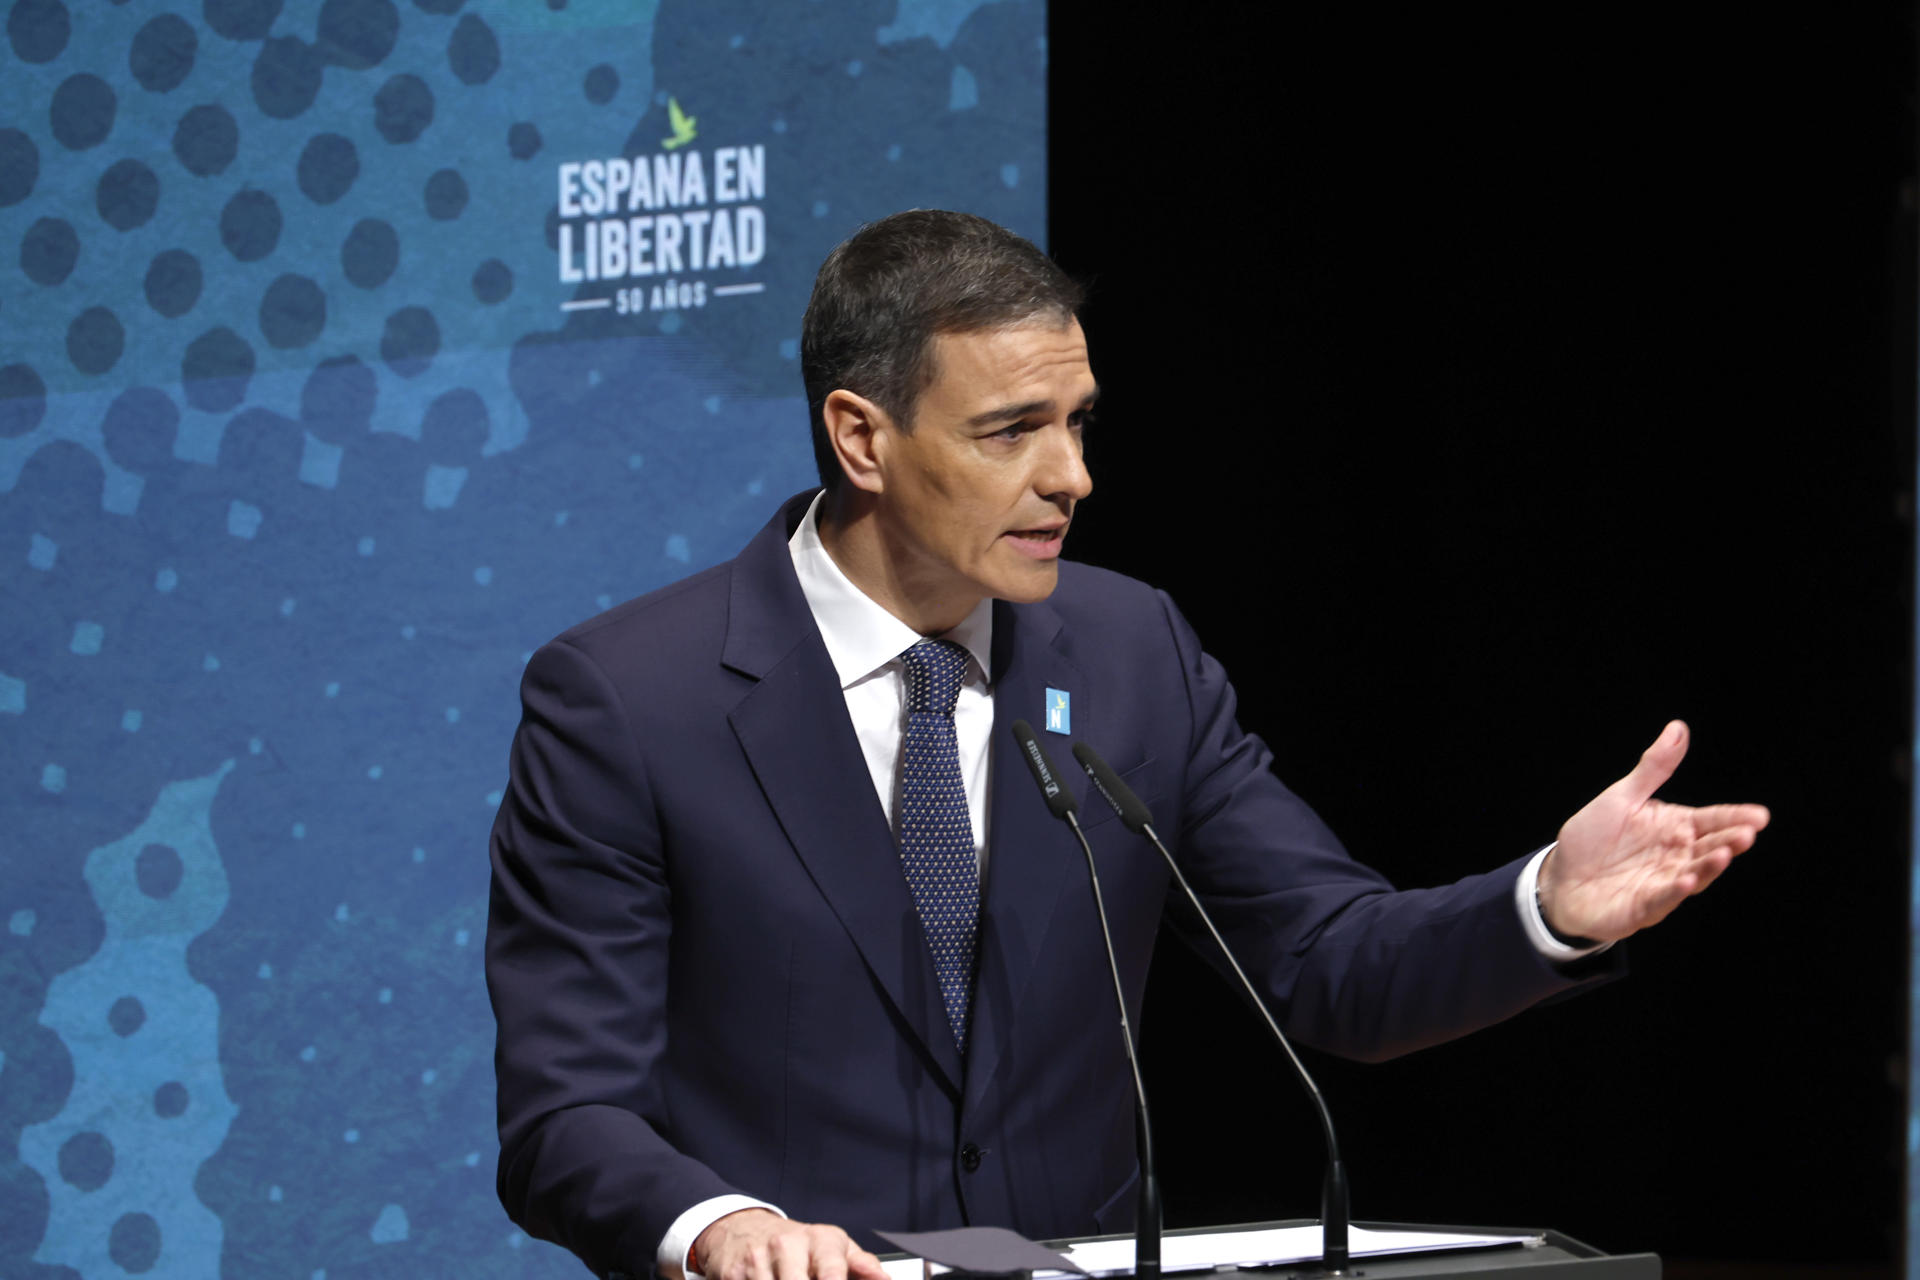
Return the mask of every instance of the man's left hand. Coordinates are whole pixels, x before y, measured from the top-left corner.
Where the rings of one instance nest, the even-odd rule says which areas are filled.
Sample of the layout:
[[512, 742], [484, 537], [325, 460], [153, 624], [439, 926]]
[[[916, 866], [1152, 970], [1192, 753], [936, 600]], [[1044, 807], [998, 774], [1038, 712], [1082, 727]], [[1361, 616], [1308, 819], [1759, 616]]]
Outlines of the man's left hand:
[[1685, 754], [1689, 738], [1687, 726], [1678, 720], [1669, 723], [1632, 771], [1597, 796], [1561, 827], [1558, 845], [1543, 864], [1538, 881], [1542, 911], [1549, 925], [1559, 934], [1609, 943], [1663, 920], [1684, 899], [1702, 890], [1724, 871], [1733, 858], [1750, 847], [1771, 818], [1766, 808], [1756, 804], [1726, 804], [1695, 808], [1653, 800], [1653, 793], [1670, 778]]

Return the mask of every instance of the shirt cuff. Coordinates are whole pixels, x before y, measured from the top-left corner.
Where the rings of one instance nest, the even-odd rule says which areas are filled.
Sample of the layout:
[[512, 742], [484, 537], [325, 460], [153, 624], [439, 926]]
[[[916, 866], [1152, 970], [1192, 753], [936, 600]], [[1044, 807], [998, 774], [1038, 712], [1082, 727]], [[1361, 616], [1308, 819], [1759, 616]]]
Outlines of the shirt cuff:
[[1554, 937], [1548, 928], [1539, 908], [1537, 889], [1539, 871], [1546, 858], [1557, 845], [1555, 841], [1543, 848], [1526, 863], [1517, 880], [1515, 888], [1515, 901], [1523, 929], [1537, 952], [1549, 961], [1562, 964], [1607, 950], [1613, 943], [1607, 942], [1588, 947], [1569, 946]]
[[782, 1217], [787, 1216], [775, 1206], [745, 1195], [731, 1194], [711, 1198], [697, 1203], [678, 1216], [670, 1226], [656, 1251], [656, 1266], [667, 1276], [683, 1275], [689, 1280], [704, 1280], [691, 1268], [691, 1250], [702, 1232], [715, 1221], [731, 1213], [750, 1208], [766, 1209]]

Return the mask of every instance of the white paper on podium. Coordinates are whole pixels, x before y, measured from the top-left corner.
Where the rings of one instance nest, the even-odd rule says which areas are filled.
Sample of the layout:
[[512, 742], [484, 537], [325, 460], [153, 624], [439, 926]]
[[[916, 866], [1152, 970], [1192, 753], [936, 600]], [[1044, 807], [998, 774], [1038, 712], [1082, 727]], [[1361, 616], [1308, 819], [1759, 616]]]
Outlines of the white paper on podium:
[[[1323, 1245], [1322, 1227], [1316, 1224], [1306, 1226], [1163, 1236], [1161, 1269], [1168, 1272], [1285, 1264], [1320, 1258]], [[1354, 1258], [1453, 1249], [1486, 1248], [1540, 1241], [1540, 1236], [1467, 1234], [1417, 1231], [1382, 1231], [1353, 1226], [1349, 1232], [1349, 1251]], [[1071, 1260], [1095, 1275], [1133, 1270], [1134, 1244], [1133, 1239], [1081, 1243], [1064, 1251]]]
[[[1320, 1258], [1324, 1241], [1320, 1225], [1163, 1236], [1161, 1268], [1166, 1272], [1208, 1270], [1221, 1267], [1281, 1265]], [[1472, 1234], [1419, 1231], [1383, 1231], [1351, 1226], [1348, 1245], [1353, 1258], [1409, 1253], [1543, 1243], [1540, 1235]], [[1135, 1242], [1131, 1238], [1080, 1243], [1063, 1250], [1070, 1259], [1096, 1276], [1132, 1271]], [[883, 1263], [892, 1280], [920, 1280], [925, 1273], [922, 1259], [908, 1258]], [[1066, 1277], [1069, 1273], [1049, 1271], [1034, 1273], [1036, 1278]]]

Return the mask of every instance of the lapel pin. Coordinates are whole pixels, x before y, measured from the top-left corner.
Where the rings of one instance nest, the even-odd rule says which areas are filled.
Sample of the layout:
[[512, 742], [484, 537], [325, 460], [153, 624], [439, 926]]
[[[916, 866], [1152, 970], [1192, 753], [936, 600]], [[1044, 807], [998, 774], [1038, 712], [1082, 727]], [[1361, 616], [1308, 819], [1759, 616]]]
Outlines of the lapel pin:
[[1070, 695], [1065, 691], [1049, 687], [1045, 691], [1046, 700], [1045, 717], [1045, 727], [1048, 732], [1065, 735], [1071, 734]]

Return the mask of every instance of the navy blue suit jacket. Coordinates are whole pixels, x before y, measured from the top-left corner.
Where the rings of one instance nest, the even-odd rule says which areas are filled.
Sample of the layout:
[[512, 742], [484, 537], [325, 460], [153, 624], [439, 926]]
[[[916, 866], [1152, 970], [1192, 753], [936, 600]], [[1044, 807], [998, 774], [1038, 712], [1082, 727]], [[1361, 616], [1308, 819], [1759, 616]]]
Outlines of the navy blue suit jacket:
[[[571, 1248], [595, 1270], [645, 1273], [672, 1219], [702, 1198], [738, 1191], [775, 1202], [796, 1219], [837, 1223], [874, 1248], [872, 1230], [1001, 1223], [1037, 1239], [1123, 1228], [1132, 1215], [1132, 1104], [1083, 858], [1026, 776], [1005, 726], [1018, 717], [1043, 724], [1046, 688], [1069, 692], [1073, 735], [1096, 745], [1147, 802], [1189, 876], [1292, 1036], [1338, 1053], [1375, 1059], [1405, 1052], [1502, 1019], [1577, 980], [1543, 961], [1524, 936], [1511, 897], [1518, 864], [1440, 889], [1399, 892], [1350, 859], [1324, 825], [1270, 773], [1267, 748], [1236, 725], [1232, 689], [1166, 596], [1128, 578], [1067, 562], [1049, 601], [994, 607], [990, 836], [967, 1061], [955, 1052], [926, 944], [835, 673], [792, 569], [786, 542], [808, 499], [792, 499], [737, 559], [601, 615], [544, 646], [527, 666], [509, 785], [495, 825], [487, 973], [498, 1024], [499, 1192], [511, 1216], [531, 1233]], [[1170, 879], [1160, 859], [1095, 797], [1081, 809], [1100, 869], [1132, 1017], [1136, 1017]], [[1085, 799], [1086, 778], [1070, 767], [1065, 779]], [[1060, 760], [1069, 740], [1042, 734]]]

